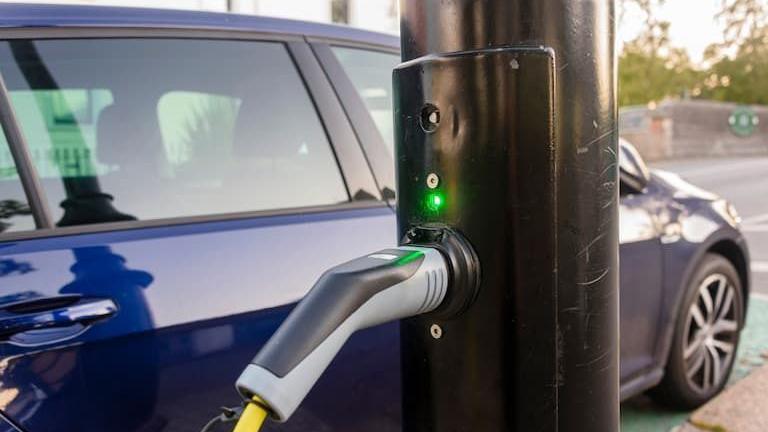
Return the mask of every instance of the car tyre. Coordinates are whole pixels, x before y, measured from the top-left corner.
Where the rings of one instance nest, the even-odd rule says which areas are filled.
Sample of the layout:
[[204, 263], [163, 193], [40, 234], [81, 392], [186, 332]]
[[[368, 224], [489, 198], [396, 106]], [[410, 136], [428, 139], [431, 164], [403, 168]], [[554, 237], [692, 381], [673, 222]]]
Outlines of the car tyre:
[[707, 254], [700, 263], [689, 283], [677, 317], [671, 346], [663, 380], [658, 386], [649, 392], [652, 397], [663, 404], [675, 409], [693, 409], [710, 400], [724, 388], [732, 370], [744, 321], [744, 299], [742, 285], [736, 269], [726, 258], [715, 254]]

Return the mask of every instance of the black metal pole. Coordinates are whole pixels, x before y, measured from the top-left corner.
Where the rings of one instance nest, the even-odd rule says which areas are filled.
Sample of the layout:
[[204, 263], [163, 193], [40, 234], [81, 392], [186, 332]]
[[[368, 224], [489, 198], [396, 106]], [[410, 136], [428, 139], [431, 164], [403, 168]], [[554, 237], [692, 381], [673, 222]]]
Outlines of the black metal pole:
[[616, 431], [619, 427], [617, 141], [615, 92], [614, 3], [607, 0], [401, 0], [403, 64], [395, 71], [399, 230], [406, 243], [415, 226], [449, 226], [460, 232], [473, 244], [481, 262], [482, 280], [475, 302], [462, 313], [438, 313], [402, 323], [404, 431]]

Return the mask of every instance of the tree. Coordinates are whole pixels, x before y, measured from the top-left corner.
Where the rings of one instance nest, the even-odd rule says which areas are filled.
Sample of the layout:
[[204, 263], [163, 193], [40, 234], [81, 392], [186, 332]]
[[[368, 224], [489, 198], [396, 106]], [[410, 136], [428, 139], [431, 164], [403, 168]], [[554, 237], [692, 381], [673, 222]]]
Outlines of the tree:
[[642, 105], [672, 97], [687, 97], [692, 94], [702, 74], [694, 69], [687, 53], [683, 49], [675, 48], [669, 49], [669, 53], [663, 56], [649, 54], [636, 40], [627, 44], [619, 60], [619, 106]]
[[735, 46], [741, 43], [745, 38], [749, 38], [762, 31], [768, 24], [768, 12], [766, 9], [766, 0], [722, 0], [722, 9], [718, 16], [725, 24], [724, 37], [724, 44], [727, 46]]
[[700, 74], [695, 70], [685, 49], [673, 47], [670, 42], [669, 35], [670, 23], [659, 19], [654, 12], [665, 0], [622, 0], [621, 5], [623, 10], [633, 4], [644, 14], [645, 28], [635, 39], [627, 43], [619, 59], [619, 106], [647, 104], [654, 101], [659, 101], [669, 97], [688, 96], [700, 78]]
[[723, 0], [722, 10], [717, 16], [724, 24], [723, 42], [711, 45], [705, 52], [705, 63], [710, 66], [695, 90], [702, 98], [746, 104], [768, 104], [768, 0]]
[[706, 54], [711, 56], [712, 64], [701, 84], [701, 97], [709, 99], [747, 104], [768, 104], [768, 27], [764, 26], [751, 29], [748, 35], [740, 40], [735, 48], [735, 54], [729, 55], [724, 55], [723, 50], [713, 46]]

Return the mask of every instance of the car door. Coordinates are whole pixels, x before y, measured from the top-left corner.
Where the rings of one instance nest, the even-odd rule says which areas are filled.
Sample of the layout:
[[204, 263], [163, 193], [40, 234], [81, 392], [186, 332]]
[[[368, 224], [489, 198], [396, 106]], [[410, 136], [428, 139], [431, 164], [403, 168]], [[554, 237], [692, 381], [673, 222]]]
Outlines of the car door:
[[621, 379], [623, 385], [630, 385], [633, 379], [640, 378], [654, 366], [654, 354], [657, 347], [662, 295], [663, 269], [658, 213], [660, 203], [647, 188], [647, 177], [635, 166], [637, 153], [626, 153], [631, 150], [626, 143], [622, 143], [620, 154], [621, 175], [620, 196], [620, 326]]
[[[71, 40], [58, 33], [33, 39], [0, 38], [0, 68], [27, 145], [15, 139], [0, 142], [0, 411], [28, 431], [197, 431], [224, 406], [240, 402], [232, 384], [246, 364], [327, 266], [394, 244], [396, 228], [392, 210], [383, 202], [354, 134], [309, 48], [298, 38], [239, 36], [237, 41], [215, 33], [154, 32], [102, 31], [81, 31]], [[389, 324], [355, 335], [288, 425], [270, 426], [275, 430], [393, 430], [399, 426], [397, 327]], [[38, 175], [32, 196], [24, 196], [17, 173], [22, 170]], [[31, 165], [10, 154], [9, 146], [27, 155]], [[32, 212], [45, 221], [34, 226]], [[26, 205], [39, 197], [43, 205]]]

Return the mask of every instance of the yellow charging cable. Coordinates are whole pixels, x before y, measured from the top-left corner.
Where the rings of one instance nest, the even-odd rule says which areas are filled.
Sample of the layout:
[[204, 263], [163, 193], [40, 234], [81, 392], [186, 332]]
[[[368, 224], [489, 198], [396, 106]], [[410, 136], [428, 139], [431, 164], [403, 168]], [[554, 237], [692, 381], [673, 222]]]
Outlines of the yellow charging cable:
[[258, 432], [261, 428], [268, 415], [268, 411], [265, 407], [264, 402], [259, 397], [254, 396], [244, 409], [240, 418], [237, 423], [233, 432]]

